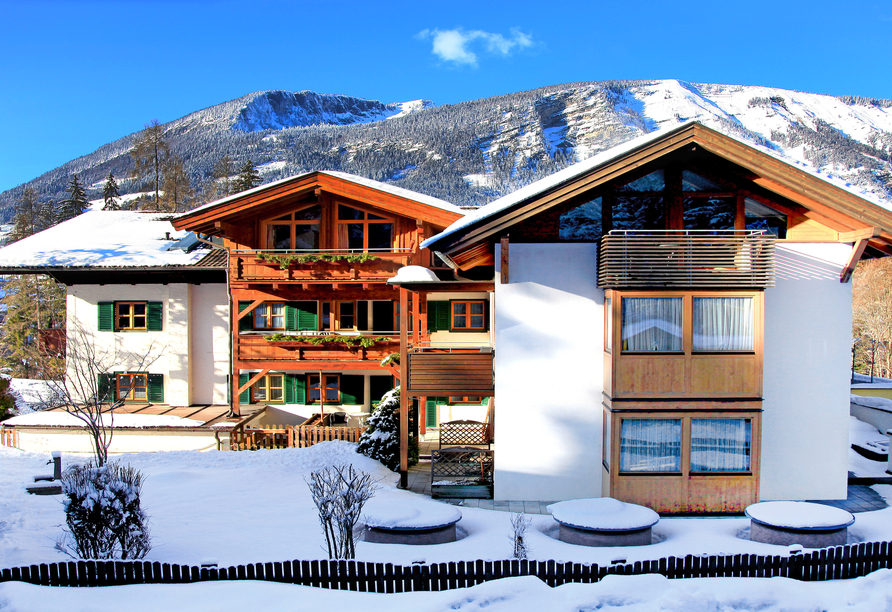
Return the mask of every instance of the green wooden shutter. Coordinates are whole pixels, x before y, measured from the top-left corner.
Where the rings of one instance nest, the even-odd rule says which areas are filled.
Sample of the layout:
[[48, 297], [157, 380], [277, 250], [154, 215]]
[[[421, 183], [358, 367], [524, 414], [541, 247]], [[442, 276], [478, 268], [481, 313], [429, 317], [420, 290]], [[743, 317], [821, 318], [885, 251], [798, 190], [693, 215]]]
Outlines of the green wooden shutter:
[[428, 309], [428, 328], [430, 332], [443, 331], [449, 331], [450, 327], [450, 312], [451, 306], [450, 302], [444, 301], [429, 301], [427, 305]]
[[285, 374], [285, 404], [306, 404], [306, 379], [305, 375], [299, 374]]
[[163, 323], [163, 304], [160, 302], [147, 302], [147, 331], [162, 331]]
[[438, 427], [439, 423], [438, 421], [437, 408], [438, 405], [447, 403], [447, 398], [439, 397], [428, 397], [426, 400], [426, 428], [433, 428]]
[[[239, 331], [249, 331], [253, 329], [253, 314], [249, 314], [244, 317], [238, 321], [239, 327], [238, 326]], [[249, 307], [252, 302], [248, 301], [240, 301], [238, 304], [238, 312], [236, 316]]]
[[341, 404], [349, 404], [351, 405], [364, 403], [364, 376], [360, 375], [340, 375], [340, 386]]
[[[239, 400], [241, 404], [246, 404], [250, 403], [250, 387], [242, 392], [239, 396]], [[250, 378], [248, 373], [239, 374], [239, 381], [238, 388], [240, 388], [249, 381]]]
[[98, 395], [101, 401], [105, 402], [106, 401], [111, 402], [117, 394], [116, 385], [116, 378], [113, 374], [105, 373], [98, 373]]
[[98, 305], [98, 331], [114, 331], [114, 302], [100, 302]]
[[149, 402], [154, 403], [164, 403], [163, 378], [163, 374], [147, 374], [147, 393]]
[[286, 303], [285, 308], [285, 327], [286, 331], [298, 331], [298, 309], [290, 303]]
[[317, 330], [317, 313], [318, 307], [317, 302], [312, 302], [304, 301], [295, 303], [296, 314], [297, 316], [296, 329], [303, 331], [313, 331]]

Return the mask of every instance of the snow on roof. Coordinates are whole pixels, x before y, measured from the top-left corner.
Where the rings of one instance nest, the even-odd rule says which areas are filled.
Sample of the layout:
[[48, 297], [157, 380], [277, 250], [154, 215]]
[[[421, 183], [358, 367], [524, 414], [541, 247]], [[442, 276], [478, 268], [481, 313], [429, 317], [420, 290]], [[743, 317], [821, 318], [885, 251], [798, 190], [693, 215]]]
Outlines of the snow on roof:
[[[103, 415], [103, 419], [110, 426], [128, 428], [163, 427], [200, 427], [205, 422], [197, 420], [167, 415], [115, 414], [113, 420], [107, 419], [107, 415]], [[13, 417], [3, 422], [7, 425], [20, 426], [72, 426], [81, 427], [85, 426], [84, 421], [65, 411], [36, 411], [29, 414]]]
[[[516, 204], [547, 191], [561, 184], [600, 166], [605, 165], [634, 150], [661, 139], [669, 133], [698, 123], [695, 119], [683, 123], [642, 135], [530, 184], [512, 193], [497, 199], [456, 221], [442, 232], [422, 242], [421, 246], [427, 248], [446, 237], [456, 233], [475, 224], [481, 220], [493, 217]], [[766, 147], [733, 134], [729, 134], [717, 129], [711, 127], [726, 137], [771, 156], [812, 176], [870, 202], [886, 210], [892, 210], [892, 202], [881, 200], [874, 195], [854, 189], [851, 185], [836, 177], [820, 174], [813, 166], [805, 165]]]
[[175, 230], [169, 221], [171, 213], [147, 213], [131, 211], [90, 211], [0, 249], [0, 267], [148, 267], [194, 264], [208, 253], [202, 248], [189, 253], [180, 250], [167, 250], [174, 242], [186, 236], [188, 232]]
[[[444, 210], [460, 214], [465, 214], [459, 207], [440, 199], [430, 196], [370, 179], [338, 171], [321, 171], [317, 174], [327, 175], [358, 184]], [[296, 175], [261, 185], [252, 189], [237, 193], [192, 209], [184, 214], [191, 214], [197, 211], [213, 208], [220, 205], [251, 194], [258, 193], [308, 175], [313, 173], [309, 172], [300, 175]]]

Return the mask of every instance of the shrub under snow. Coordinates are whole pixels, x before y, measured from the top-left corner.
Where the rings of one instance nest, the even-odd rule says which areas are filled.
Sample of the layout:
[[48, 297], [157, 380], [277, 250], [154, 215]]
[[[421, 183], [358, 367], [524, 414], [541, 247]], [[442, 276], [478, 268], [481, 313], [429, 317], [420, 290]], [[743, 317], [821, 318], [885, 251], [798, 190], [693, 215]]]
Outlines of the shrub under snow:
[[62, 475], [62, 490], [67, 498], [64, 502], [68, 531], [56, 544], [57, 548], [73, 557], [84, 559], [126, 559], [143, 558], [151, 548], [151, 540], [148, 528], [148, 518], [140, 505], [140, 496], [144, 477], [140, 471], [130, 466], [112, 462], [100, 467], [91, 462], [85, 465], [70, 466]]
[[[399, 467], [399, 447], [400, 439], [398, 410], [400, 406], [400, 388], [398, 387], [386, 393], [367, 421], [368, 428], [360, 438], [357, 452], [377, 460], [393, 471], [397, 471]], [[418, 461], [418, 439], [410, 434], [409, 439], [409, 465], [415, 465]]]

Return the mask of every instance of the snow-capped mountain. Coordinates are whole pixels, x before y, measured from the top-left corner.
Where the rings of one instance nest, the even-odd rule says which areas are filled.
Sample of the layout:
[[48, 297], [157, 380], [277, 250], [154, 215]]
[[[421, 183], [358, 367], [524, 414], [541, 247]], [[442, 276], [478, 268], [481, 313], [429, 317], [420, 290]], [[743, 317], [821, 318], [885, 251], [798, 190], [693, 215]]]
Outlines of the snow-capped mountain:
[[[698, 84], [676, 80], [592, 82], [560, 85], [440, 107], [423, 100], [389, 104], [353, 97], [282, 91], [258, 92], [187, 115], [164, 126], [172, 151], [182, 157], [196, 187], [209, 181], [215, 161], [228, 154], [238, 165], [250, 158], [258, 167], [265, 182], [312, 170], [338, 170], [392, 183], [463, 205], [480, 205], [550, 173], [647, 132], [694, 120], [739, 138], [888, 206], [892, 196], [892, 101], [805, 93], [769, 87]], [[69, 176], [77, 172], [93, 190], [90, 197], [97, 197], [107, 173], [115, 173], [123, 192], [138, 192], [143, 187], [127, 179], [132, 163], [128, 154], [130, 137], [125, 137], [49, 172], [29, 183], [46, 199], [60, 199]], [[21, 192], [23, 186], [0, 194], [0, 211], [7, 210]]]

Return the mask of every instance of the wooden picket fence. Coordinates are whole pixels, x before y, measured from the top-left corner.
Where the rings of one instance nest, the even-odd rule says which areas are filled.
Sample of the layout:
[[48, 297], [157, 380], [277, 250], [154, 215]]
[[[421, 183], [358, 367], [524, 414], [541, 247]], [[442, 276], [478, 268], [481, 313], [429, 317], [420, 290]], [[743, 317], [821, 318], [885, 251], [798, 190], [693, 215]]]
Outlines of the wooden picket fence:
[[358, 442], [362, 433], [366, 431], [368, 427], [349, 427], [272, 425], [263, 427], [254, 427], [246, 426], [233, 430], [230, 435], [230, 450], [250, 450], [288, 448], [305, 448], [321, 442], [336, 440]]
[[0, 424], [0, 446], [12, 448], [18, 448], [18, 433], [16, 429], [4, 427]]
[[327, 560], [272, 562], [218, 568], [189, 566], [145, 561], [84, 561], [26, 566], [0, 570], [0, 582], [17, 581], [46, 586], [106, 586], [151, 583], [183, 583], [226, 580], [262, 580], [341, 590], [383, 593], [422, 591], [439, 591], [473, 586], [486, 581], [507, 577], [535, 576], [552, 587], [570, 583], [594, 583], [611, 574], [630, 575], [657, 573], [672, 579], [708, 577], [785, 577], [805, 581], [820, 581], [855, 578], [892, 565], [892, 542], [873, 542], [815, 550], [786, 557], [754, 555], [702, 556], [670, 557], [657, 560], [602, 566], [567, 562], [514, 560], [492, 561], [468, 561], [406, 566], [359, 561]]

